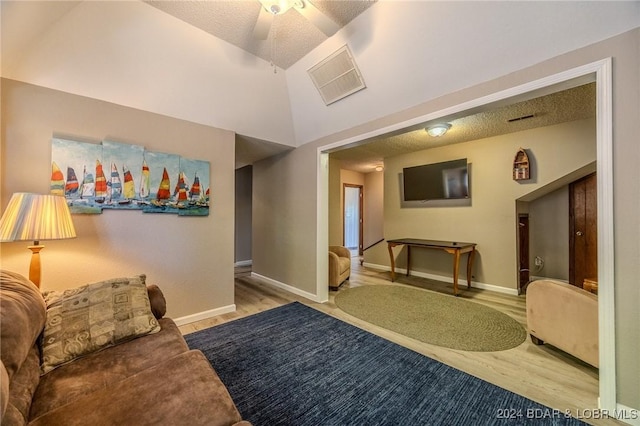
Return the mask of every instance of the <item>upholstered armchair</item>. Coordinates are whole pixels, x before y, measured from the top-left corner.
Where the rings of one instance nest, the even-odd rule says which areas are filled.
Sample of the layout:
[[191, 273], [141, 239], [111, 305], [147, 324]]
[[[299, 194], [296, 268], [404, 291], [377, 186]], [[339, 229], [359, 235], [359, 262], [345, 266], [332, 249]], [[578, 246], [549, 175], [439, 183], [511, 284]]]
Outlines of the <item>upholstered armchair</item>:
[[528, 329], [533, 343], [540, 345], [546, 343], [550, 344], [595, 367], [599, 366], [598, 315], [598, 303], [597, 296], [583, 289], [563, 282], [551, 280], [537, 280], [528, 285], [526, 291], [526, 305]]
[[329, 246], [329, 287], [335, 291], [343, 282], [349, 278], [351, 267], [351, 253], [346, 247], [340, 246]]

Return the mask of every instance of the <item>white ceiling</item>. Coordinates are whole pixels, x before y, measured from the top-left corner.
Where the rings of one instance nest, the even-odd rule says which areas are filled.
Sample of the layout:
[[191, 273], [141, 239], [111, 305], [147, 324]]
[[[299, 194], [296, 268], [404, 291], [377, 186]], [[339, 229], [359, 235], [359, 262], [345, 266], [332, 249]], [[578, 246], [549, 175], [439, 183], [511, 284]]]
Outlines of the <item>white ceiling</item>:
[[[271, 62], [283, 69], [288, 68], [328, 38], [325, 34], [317, 28], [294, 8], [274, 17], [267, 40], [259, 40], [254, 37], [253, 30], [262, 5], [256, 0], [216, 1], [190, 1], [144, 0], [149, 4], [220, 39], [224, 40], [258, 57]], [[376, 0], [313, 0], [311, 3], [341, 28], [374, 4]]]

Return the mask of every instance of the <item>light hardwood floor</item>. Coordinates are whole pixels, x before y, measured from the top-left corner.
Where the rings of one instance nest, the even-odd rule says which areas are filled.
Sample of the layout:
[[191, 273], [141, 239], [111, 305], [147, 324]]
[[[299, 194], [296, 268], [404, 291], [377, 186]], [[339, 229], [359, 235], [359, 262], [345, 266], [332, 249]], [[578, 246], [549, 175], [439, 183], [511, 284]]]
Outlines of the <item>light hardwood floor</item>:
[[[589, 424], [600, 425], [621, 425], [625, 423], [610, 419], [598, 419], [598, 370], [567, 354], [547, 345], [535, 346], [529, 338], [522, 344], [514, 349], [497, 352], [470, 352], [448, 349], [420, 342], [355, 318], [338, 309], [334, 302], [335, 291], [329, 291], [330, 301], [320, 304], [274, 287], [251, 276], [250, 268], [237, 268], [236, 272], [235, 287], [236, 312], [181, 326], [181, 332], [185, 334], [297, 301], [460, 370], [557, 410], [560, 412], [533, 413], [538, 416], [544, 414], [555, 415], [568, 412]], [[339, 291], [352, 287], [368, 285], [411, 285], [452, 295], [452, 285], [421, 278], [400, 276], [394, 284], [390, 282], [389, 273], [361, 267], [358, 262], [353, 262], [351, 278], [340, 287]], [[509, 315], [526, 327], [525, 297], [507, 295], [473, 288], [469, 290], [463, 285], [460, 297], [490, 306]]]

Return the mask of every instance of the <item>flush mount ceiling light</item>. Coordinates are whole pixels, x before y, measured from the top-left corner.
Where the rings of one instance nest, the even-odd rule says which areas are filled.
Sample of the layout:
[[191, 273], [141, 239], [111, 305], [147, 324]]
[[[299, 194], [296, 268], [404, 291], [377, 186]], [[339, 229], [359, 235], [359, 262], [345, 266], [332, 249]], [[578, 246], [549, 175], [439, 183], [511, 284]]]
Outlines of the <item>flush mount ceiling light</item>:
[[438, 137], [442, 136], [451, 128], [451, 124], [447, 123], [438, 123], [440, 124], [435, 124], [426, 128], [427, 133], [431, 136], [434, 137]]
[[266, 10], [272, 14], [276, 15], [284, 13], [294, 6], [298, 8], [303, 8], [305, 4], [301, 1], [285, 0], [258, 0]]
[[340, 29], [339, 25], [309, 2], [301, 0], [258, 0], [262, 7], [258, 16], [253, 33], [254, 37], [259, 40], [266, 40], [269, 34], [272, 23], [275, 16], [283, 14], [293, 8], [297, 11], [314, 25], [328, 37], [332, 36]]
[[375, 171], [380, 172], [384, 170], [384, 167], [382, 165], [378, 165], [375, 167]]

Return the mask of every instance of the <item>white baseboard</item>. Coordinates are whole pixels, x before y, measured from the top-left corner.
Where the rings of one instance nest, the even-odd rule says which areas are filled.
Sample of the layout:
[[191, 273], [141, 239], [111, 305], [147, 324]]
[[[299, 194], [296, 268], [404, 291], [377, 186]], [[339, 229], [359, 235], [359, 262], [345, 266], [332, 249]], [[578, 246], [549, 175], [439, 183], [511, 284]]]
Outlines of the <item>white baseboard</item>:
[[[518, 295], [518, 290], [490, 284], [473, 281], [471, 283], [471, 287], [486, 290], [512, 295]], [[448, 283], [452, 283], [452, 278], [450, 277], [416, 271], [411, 271], [409, 275], [418, 277], [425, 278]], [[365, 262], [363, 266], [378, 270], [389, 271], [391, 270], [390, 266], [369, 263]], [[407, 270], [404, 268], [395, 268], [396, 274], [406, 274]], [[466, 288], [466, 280], [459, 280], [459, 288]]]
[[260, 280], [268, 284], [273, 286], [284, 290], [289, 292], [306, 298], [312, 301], [319, 303], [323, 303], [328, 300], [321, 300], [314, 294], [301, 290], [297, 288], [262, 275], [261, 275], [252, 271], [251, 276]]
[[248, 260], [246, 260], [238, 261], [234, 263], [234, 267], [238, 267], [251, 266], [252, 264], [252, 260], [250, 259]]
[[236, 304], [230, 305], [205, 311], [181, 317], [174, 319], [174, 322], [179, 326], [185, 325], [191, 323], [210, 318], [227, 313], [236, 312]]

